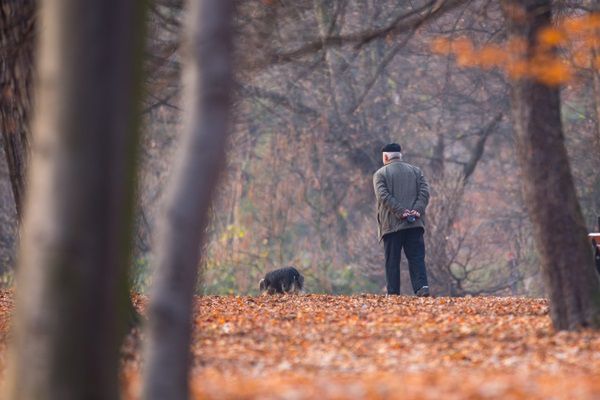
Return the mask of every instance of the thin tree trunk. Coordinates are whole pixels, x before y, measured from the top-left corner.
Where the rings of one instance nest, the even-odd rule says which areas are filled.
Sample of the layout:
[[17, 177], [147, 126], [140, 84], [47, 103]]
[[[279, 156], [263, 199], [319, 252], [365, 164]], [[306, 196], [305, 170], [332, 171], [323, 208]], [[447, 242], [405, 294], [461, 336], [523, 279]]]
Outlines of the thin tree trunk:
[[29, 149], [29, 140], [30, 136], [28, 123], [31, 106], [31, 95], [35, 25], [34, 21], [36, 1], [32, 0], [3, 0], [0, 6], [0, 128], [9, 170], [10, 180], [18, 218], [21, 219], [25, 182], [25, 174]]
[[[587, 237], [587, 231], [577, 197], [564, 141], [560, 110], [560, 88], [548, 86], [530, 78], [523, 78], [513, 83], [513, 113], [518, 157], [523, 175], [524, 196], [534, 228], [534, 235], [541, 257], [542, 267], [551, 301], [551, 316], [555, 329], [575, 329], [586, 326], [600, 327], [600, 282], [594, 270], [593, 261]], [[524, 7], [525, 17], [512, 20], [511, 25], [512, 33], [526, 38], [529, 58], [536, 50], [538, 32], [551, 23], [551, 0], [529, 0], [521, 2], [511, 1], [512, 6]]]
[[143, 386], [143, 399], [187, 399], [189, 395], [188, 382], [193, 295], [196, 288], [201, 245], [204, 239], [208, 216], [220, 169], [224, 162], [224, 155], [230, 106], [230, 95], [232, 83], [232, 29], [233, 0], [198, 0], [190, 3], [191, 7], [188, 16], [186, 36], [183, 103], [186, 110], [182, 143], [166, 200], [166, 208], [159, 229], [154, 284], [149, 307], [148, 337], [145, 350], [146, 364]]
[[[594, 98], [595, 124], [596, 131], [595, 140], [596, 150], [595, 148], [596, 160], [595, 158], [596, 163], [600, 163], [600, 62], [598, 57], [600, 56], [598, 46], [600, 46], [600, 40], [595, 39], [591, 49], [592, 63], [591, 61], [592, 86]], [[596, 13], [600, 12], [600, 5], [597, 0], [589, 0], [586, 5]]]
[[33, 142], [17, 278], [16, 309], [6, 399], [118, 399], [118, 351], [125, 320], [127, 288], [126, 267], [129, 261], [135, 162], [140, 95], [140, 78], [145, 4], [144, 0], [46, 0], [41, 3], [40, 20], [40, 41], [37, 55], [39, 80], [36, 86], [36, 108], [32, 126]]
[[596, 48], [592, 48], [591, 52], [593, 61], [591, 70], [593, 87], [592, 85], [594, 100], [595, 122], [595, 138], [594, 142], [595, 146], [595, 150], [594, 153], [596, 154], [595, 161], [597, 165], [600, 165], [600, 61], [597, 61], [599, 56], [600, 56]]

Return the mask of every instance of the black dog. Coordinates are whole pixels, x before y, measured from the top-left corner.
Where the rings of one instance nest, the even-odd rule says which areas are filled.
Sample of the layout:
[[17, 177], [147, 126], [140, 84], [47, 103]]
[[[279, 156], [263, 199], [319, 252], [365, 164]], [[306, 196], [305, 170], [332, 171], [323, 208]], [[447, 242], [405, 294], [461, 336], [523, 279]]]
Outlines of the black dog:
[[287, 267], [275, 270], [274, 270], [267, 273], [264, 278], [259, 281], [259, 288], [261, 292], [270, 294], [281, 293], [297, 293], [303, 289], [304, 277], [293, 267]]

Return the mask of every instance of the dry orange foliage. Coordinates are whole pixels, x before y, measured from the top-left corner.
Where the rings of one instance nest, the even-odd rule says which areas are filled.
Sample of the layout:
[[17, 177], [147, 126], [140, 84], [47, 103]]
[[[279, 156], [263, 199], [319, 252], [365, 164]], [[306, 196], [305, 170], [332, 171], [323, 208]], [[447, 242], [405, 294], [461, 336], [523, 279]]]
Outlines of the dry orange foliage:
[[[548, 301], [541, 299], [480, 297], [466, 298], [420, 298], [412, 297], [301, 295], [297, 296], [236, 297], [197, 297], [194, 324], [194, 339], [191, 350], [194, 358], [191, 385], [193, 399], [556, 399], [598, 399], [600, 394], [600, 332], [586, 330], [579, 332], [553, 332], [548, 314]], [[122, 378], [124, 400], [140, 399], [140, 332], [134, 331], [123, 345]], [[12, 294], [0, 293], [1, 360], [5, 355], [6, 332], [12, 305]], [[134, 302], [143, 312], [146, 302], [145, 297], [136, 296]]]
[[[413, 297], [302, 295], [298, 296], [235, 297], [200, 297], [196, 299], [195, 332], [192, 348], [194, 363], [191, 384], [194, 399], [380, 399], [392, 398], [413, 399], [600, 399], [600, 331], [554, 332], [548, 314], [548, 301], [541, 299], [480, 297], [466, 298], [419, 298]], [[136, 350], [128, 351], [123, 370], [124, 391], [128, 400], [139, 399], [139, 361]]]
[[485, 69], [498, 68], [504, 71], [511, 79], [532, 78], [548, 85], [560, 85], [572, 81], [575, 77], [578, 69], [595, 69], [600, 71], [600, 14], [593, 13], [585, 16], [566, 18], [560, 21], [554, 26], [543, 29], [539, 34], [537, 41], [538, 45], [533, 54], [527, 54], [527, 48], [523, 39], [513, 38], [502, 44], [490, 44], [478, 47], [468, 38], [462, 37], [452, 40], [445, 38], [437, 38], [431, 45], [432, 51], [438, 54], [453, 55], [456, 59], [458, 65], [465, 67], [477, 67]]

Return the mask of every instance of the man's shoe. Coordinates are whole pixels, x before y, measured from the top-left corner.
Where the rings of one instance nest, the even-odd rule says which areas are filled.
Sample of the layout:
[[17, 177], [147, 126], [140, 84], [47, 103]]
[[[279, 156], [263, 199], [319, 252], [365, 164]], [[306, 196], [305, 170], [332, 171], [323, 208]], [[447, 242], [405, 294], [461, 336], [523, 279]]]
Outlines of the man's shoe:
[[429, 297], [430, 295], [428, 286], [424, 286], [417, 290], [416, 295], [418, 297]]

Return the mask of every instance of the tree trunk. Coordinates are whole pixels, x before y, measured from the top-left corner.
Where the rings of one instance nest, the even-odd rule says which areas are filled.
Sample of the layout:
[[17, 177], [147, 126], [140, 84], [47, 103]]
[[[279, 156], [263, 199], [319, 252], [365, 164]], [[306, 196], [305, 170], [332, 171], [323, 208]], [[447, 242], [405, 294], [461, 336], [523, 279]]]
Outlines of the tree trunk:
[[600, 165], [600, 63], [599, 59], [600, 55], [596, 49], [592, 47], [592, 52], [593, 66], [591, 70], [593, 86], [594, 101], [595, 121], [595, 127], [596, 131], [595, 140], [595, 151], [596, 157], [595, 162]]
[[[34, 53], [34, 39], [36, 32], [35, 15], [37, 0], [4, 0], [0, 8], [0, 126], [9, 172], [12, 191], [18, 218], [20, 223], [22, 216], [22, 211], [26, 185], [26, 173], [30, 149], [30, 120], [31, 114]], [[141, 317], [129, 300], [128, 323], [129, 327], [137, 326]]]
[[47, 0], [42, 2], [39, 21], [42, 32], [37, 55], [39, 80], [36, 85], [36, 109], [32, 125], [33, 143], [17, 276], [16, 311], [7, 382], [7, 398], [14, 399], [118, 399], [118, 360], [120, 340], [124, 327], [128, 289], [126, 274], [130, 251], [136, 146], [140, 97], [140, 80], [145, 0]]
[[9, 170], [10, 180], [18, 218], [22, 218], [22, 208], [25, 183], [25, 172], [28, 158], [30, 133], [28, 124], [31, 105], [31, 95], [35, 25], [34, 21], [36, 0], [3, 0], [0, 6], [0, 128]]
[[184, 82], [183, 103], [185, 108], [183, 140], [174, 170], [166, 200], [166, 209], [159, 227], [157, 256], [154, 267], [154, 285], [149, 306], [148, 337], [145, 350], [146, 364], [143, 386], [143, 399], [187, 399], [189, 395], [188, 381], [193, 295], [196, 286], [201, 244], [204, 240], [210, 207], [220, 169], [223, 165], [230, 106], [230, 95], [232, 83], [232, 29], [233, 0], [200, 0], [192, 2], [187, 23], [187, 41], [184, 50]]
[[[591, 48], [591, 63], [592, 87], [594, 98], [595, 124], [596, 131], [595, 142], [596, 147], [595, 150], [596, 157], [595, 162], [600, 165], [600, 57], [598, 46], [600, 46], [600, 40], [595, 39], [594, 44]], [[596, 13], [600, 12], [600, 5], [597, 0], [590, 0], [586, 3], [589, 9]]]
[[[513, 111], [518, 159], [522, 170], [525, 201], [534, 227], [534, 236], [541, 256], [542, 268], [551, 302], [551, 316], [555, 329], [576, 329], [582, 327], [600, 327], [600, 283], [595, 272], [583, 216], [577, 198], [564, 141], [560, 109], [560, 93], [558, 87], [550, 87], [532, 78], [522, 78], [513, 83]], [[536, 50], [538, 32], [551, 23], [551, 0], [528, 0], [523, 2], [509, 1], [513, 7], [523, 7], [525, 13], [523, 18], [516, 18], [511, 21], [511, 33], [525, 38], [527, 43], [527, 56], [532, 57]]]

